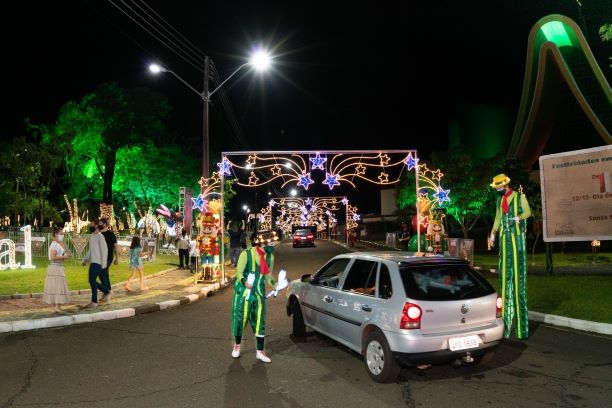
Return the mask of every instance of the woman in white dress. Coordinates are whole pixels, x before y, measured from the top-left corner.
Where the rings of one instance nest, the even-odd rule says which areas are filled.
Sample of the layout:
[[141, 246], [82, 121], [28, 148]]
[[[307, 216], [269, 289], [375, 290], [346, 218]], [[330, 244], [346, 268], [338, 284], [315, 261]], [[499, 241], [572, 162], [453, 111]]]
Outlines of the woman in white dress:
[[50, 262], [48, 267], [43, 296], [43, 302], [54, 305], [54, 312], [62, 314], [65, 313], [59, 305], [69, 303], [69, 292], [64, 271], [64, 260], [70, 257], [69, 251], [65, 249], [63, 242], [63, 233], [61, 228], [54, 228], [53, 233], [53, 240], [49, 248], [49, 258]]

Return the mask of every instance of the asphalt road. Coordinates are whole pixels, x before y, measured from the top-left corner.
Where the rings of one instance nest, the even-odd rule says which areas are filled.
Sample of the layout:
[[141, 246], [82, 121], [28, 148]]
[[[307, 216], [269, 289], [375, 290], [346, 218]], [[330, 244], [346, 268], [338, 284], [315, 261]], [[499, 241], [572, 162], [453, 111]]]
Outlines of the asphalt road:
[[[85, 325], [10, 334], [0, 336], [0, 407], [361, 407], [590, 407], [604, 407], [612, 405], [612, 338], [544, 326], [533, 326], [531, 338], [523, 342], [505, 341], [489, 366], [454, 369], [449, 366], [435, 366], [427, 370], [403, 369], [398, 383], [382, 385], [370, 381], [359, 355], [318, 334], [312, 334], [301, 340], [290, 337], [291, 323], [285, 312], [283, 295], [268, 301], [267, 337], [266, 346], [272, 364], [256, 363], [254, 341], [251, 335], [245, 336], [242, 355], [238, 360], [231, 357], [231, 289], [225, 289], [211, 297], [179, 308], [130, 318]], [[317, 248], [295, 248], [284, 243], [277, 251], [275, 271], [284, 266], [292, 278], [317, 269], [331, 256], [344, 251], [342, 247], [326, 242], [319, 242]]]

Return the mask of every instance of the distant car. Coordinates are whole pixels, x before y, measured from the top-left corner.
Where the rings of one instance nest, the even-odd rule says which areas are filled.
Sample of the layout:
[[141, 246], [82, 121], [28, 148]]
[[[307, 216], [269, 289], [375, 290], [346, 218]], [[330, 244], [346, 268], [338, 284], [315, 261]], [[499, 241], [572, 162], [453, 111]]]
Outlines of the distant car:
[[315, 238], [313, 232], [308, 229], [297, 229], [293, 234], [293, 247], [304, 246], [315, 246], [314, 242]]
[[502, 300], [488, 282], [463, 259], [441, 256], [419, 257], [396, 252], [366, 252], [337, 255], [313, 275], [303, 275], [301, 279], [292, 281], [287, 291], [287, 314], [293, 317], [293, 336], [304, 336], [306, 326], [331, 338], [364, 356], [367, 372], [376, 382], [391, 382], [399, 375], [400, 366], [445, 363], [449, 362], [456, 366], [468, 363], [482, 364], [490, 360], [503, 335]]

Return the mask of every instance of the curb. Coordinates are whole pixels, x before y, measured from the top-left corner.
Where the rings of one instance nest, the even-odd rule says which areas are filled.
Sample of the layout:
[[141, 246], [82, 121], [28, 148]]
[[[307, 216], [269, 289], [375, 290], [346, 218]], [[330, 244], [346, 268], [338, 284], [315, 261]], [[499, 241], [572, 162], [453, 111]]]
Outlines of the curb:
[[129, 308], [83, 314], [77, 314], [70, 316], [64, 316], [5, 322], [0, 322], [0, 334], [65, 326], [131, 317], [137, 315], [151, 313], [174, 308], [187, 304], [193, 303], [202, 298], [206, 298], [215, 292], [223, 288], [229, 287], [233, 279], [229, 279], [227, 285], [222, 286], [219, 282], [202, 287], [199, 292], [184, 296], [178, 299], [165, 301]]

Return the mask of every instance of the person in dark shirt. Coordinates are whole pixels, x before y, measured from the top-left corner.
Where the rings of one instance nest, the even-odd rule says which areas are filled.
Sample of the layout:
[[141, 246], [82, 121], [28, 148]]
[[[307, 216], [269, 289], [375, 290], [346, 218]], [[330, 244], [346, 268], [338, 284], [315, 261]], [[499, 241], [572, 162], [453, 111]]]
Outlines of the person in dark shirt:
[[399, 232], [398, 237], [399, 244], [402, 251], [408, 251], [409, 249], [410, 233], [407, 222], [405, 221], [403, 222], [402, 223], [402, 230]]
[[236, 222], [235, 224], [230, 227], [228, 231], [228, 234], [230, 238], [230, 251], [231, 266], [236, 268], [241, 249], [242, 251], [241, 238], [243, 232]]
[[116, 236], [111, 229], [108, 221], [105, 217], [101, 219], [104, 225], [101, 232], [106, 242], [108, 249], [107, 266], [101, 270], [100, 277], [100, 282], [103, 287], [108, 290], [108, 294], [104, 294], [100, 301], [110, 303], [110, 298], [111, 286], [109, 270], [113, 259], [116, 266], [119, 262], [119, 257], [117, 240]]

